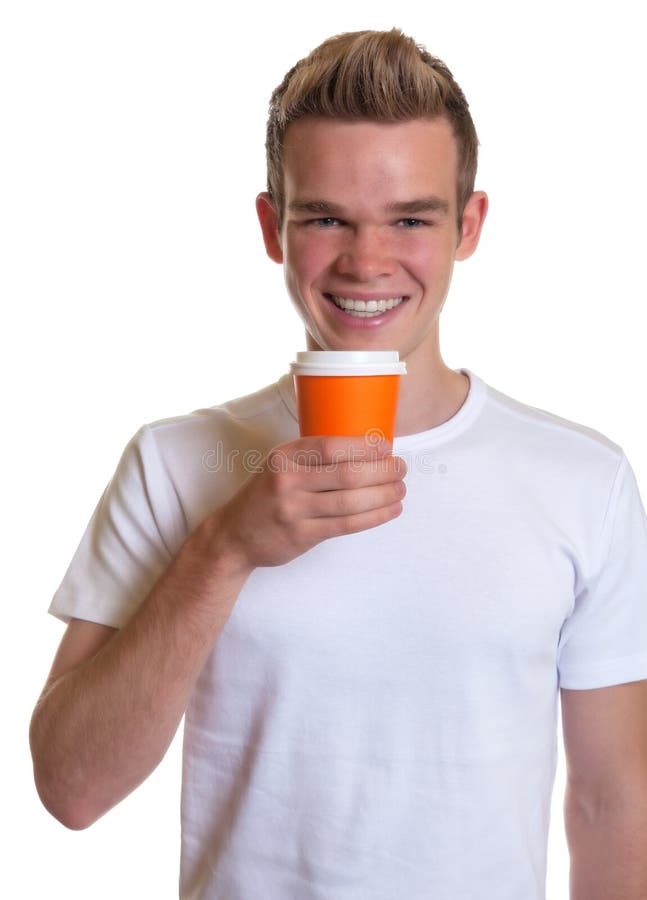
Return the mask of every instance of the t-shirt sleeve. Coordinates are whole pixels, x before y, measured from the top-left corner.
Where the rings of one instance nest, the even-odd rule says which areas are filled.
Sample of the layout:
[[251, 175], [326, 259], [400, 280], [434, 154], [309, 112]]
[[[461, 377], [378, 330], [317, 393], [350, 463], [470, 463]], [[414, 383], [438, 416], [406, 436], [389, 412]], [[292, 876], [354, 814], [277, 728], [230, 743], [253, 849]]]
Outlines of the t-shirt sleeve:
[[169, 564], [176, 550], [182, 527], [182, 512], [174, 495], [150, 426], [143, 426], [127, 444], [115, 472], [100, 499], [60, 586], [53, 597], [49, 612], [66, 622], [73, 617], [119, 628], [127, 622]]
[[562, 626], [558, 648], [558, 666], [560, 686], [567, 689], [590, 689], [639, 680], [647, 679], [647, 520], [634, 473], [627, 459], [623, 454], [616, 474], [598, 544], [599, 548], [596, 565], [576, 597], [573, 611]]

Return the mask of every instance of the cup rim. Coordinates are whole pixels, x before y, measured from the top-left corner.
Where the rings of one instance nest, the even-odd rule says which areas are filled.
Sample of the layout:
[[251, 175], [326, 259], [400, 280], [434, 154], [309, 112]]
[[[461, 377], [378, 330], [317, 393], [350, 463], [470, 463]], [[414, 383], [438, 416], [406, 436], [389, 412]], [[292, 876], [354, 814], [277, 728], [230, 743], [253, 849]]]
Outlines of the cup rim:
[[296, 355], [296, 360], [290, 364], [290, 370], [293, 375], [337, 375], [348, 376], [371, 375], [399, 375], [406, 374], [406, 363], [399, 360], [399, 351], [299, 351]]

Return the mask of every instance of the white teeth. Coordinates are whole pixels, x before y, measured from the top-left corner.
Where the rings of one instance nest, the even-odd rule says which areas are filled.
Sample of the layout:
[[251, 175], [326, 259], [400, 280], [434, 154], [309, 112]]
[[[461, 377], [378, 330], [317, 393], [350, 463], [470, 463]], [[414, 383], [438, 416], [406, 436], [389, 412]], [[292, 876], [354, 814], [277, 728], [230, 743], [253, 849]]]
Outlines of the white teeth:
[[333, 295], [329, 295], [336, 305], [351, 315], [358, 317], [369, 317], [377, 315], [393, 308], [398, 305], [403, 301], [404, 297], [397, 297], [386, 300], [372, 300], [366, 301], [349, 299], [340, 297]]

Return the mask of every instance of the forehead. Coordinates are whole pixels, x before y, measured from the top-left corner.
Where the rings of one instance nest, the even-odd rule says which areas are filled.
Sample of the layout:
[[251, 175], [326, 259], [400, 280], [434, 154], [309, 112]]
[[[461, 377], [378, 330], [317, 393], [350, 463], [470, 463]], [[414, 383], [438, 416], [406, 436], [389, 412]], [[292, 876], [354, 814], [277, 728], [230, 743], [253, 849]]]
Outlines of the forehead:
[[325, 198], [359, 190], [366, 196], [382, 196], [395, 193], [434, 193], [452, 200], [455, 193], [457, 176], [457, 144], [450, 124], [445, 118], [421, 119], [393, 123], [310, 117], [293, 122], [287, 129], [284, 140], [283, 159], [284, 185], [286, 200], [312, 192]]

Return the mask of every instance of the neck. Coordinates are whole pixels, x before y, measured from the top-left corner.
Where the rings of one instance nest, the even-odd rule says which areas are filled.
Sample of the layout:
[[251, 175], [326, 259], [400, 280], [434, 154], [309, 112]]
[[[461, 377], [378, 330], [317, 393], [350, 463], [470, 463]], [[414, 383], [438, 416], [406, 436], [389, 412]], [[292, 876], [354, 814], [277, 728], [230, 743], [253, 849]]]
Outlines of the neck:
[[407, 360], [407, 374], [401, 378], [395, 429], [396, 437], [428, 430], [442, 424], [454, 416], [463, 405], [469, 392], [469, 377], [451, 370], [439, 356], [432, 365], [427, 364], [422, 368], [412, 359]]

